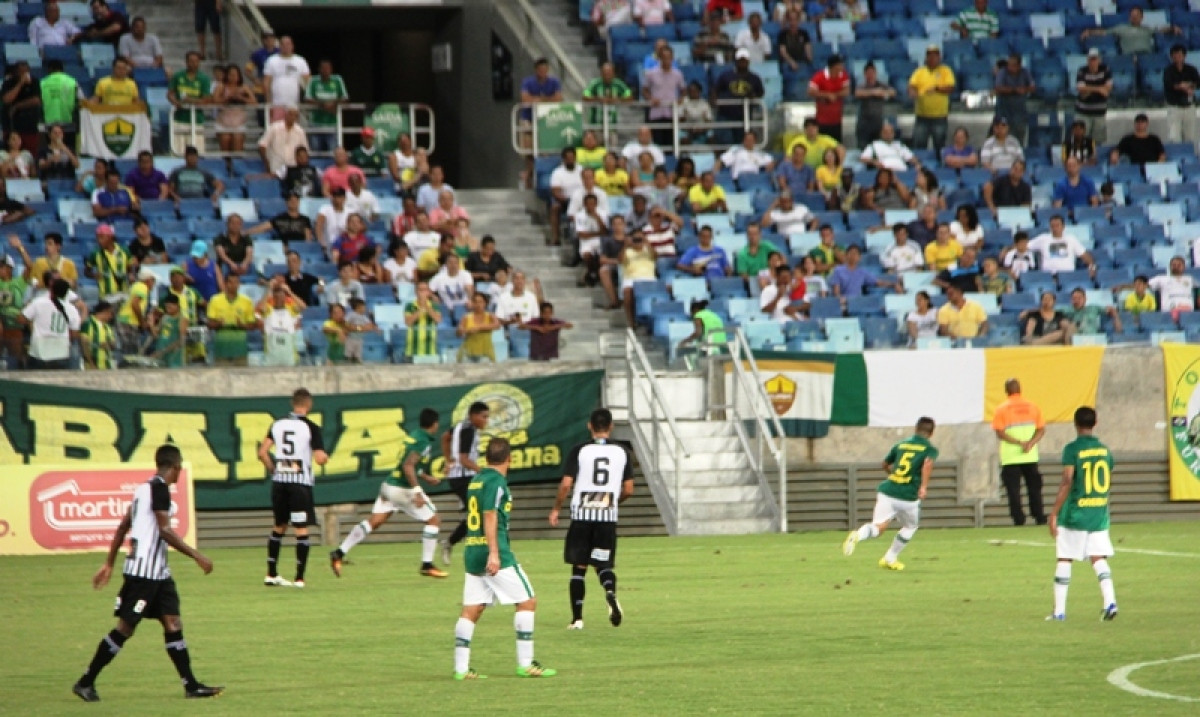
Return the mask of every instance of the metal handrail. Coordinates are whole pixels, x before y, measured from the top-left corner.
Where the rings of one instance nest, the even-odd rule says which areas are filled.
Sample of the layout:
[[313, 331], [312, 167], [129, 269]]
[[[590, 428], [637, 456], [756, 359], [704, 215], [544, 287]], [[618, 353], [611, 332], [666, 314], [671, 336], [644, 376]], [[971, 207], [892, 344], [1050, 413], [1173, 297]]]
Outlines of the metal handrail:
[[[507, 5], [519, 8], [525, 22], [527, 31], [536, 31], [547, 50], [547, 54], [553, 57], [558, 63], [560, 70], [560, 75], [571, 82], [581, 91], [587, 85], [587, 81], [576, 67], [552, 33], [542, 20], [536, 8], [527, 0], [517, 0], [513, 3], [495, 3], [497, 11], [503, 11]], [[538, 53], [528, 41], [528, 37], [520, 44], [529, 54], [532, 59], [538, 57]]]

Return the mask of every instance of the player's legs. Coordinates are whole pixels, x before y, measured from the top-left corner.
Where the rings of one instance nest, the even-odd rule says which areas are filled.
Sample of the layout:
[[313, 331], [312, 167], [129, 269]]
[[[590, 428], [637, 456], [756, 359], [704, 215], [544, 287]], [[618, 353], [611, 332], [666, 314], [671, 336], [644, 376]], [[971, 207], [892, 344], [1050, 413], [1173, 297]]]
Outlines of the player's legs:
[[459, 680], [485, 678], [470, 667], [470, 650], [475, 626], [487, 606], [492, 601], [493, 596], [486, 580], [481, 576], [467, 574], [465, 578], [464, 587], [464, 604], [455, 628], [454, 677]]
[[877, 493], [875, 505], [871, 522], [863, 524], [859, 529], [850, 532], [843, 542], [843, 553], [848, 556], [852, 555], [859, 541], [876, 538], [884, 532], [895, 514], [890, 498], [881, 493]]
[[292, 585], [302, 589], [305, 585], [305, 573], [310, 550], [310, 545], [308, 537], [308, 525], [316, 523], [314, 503], [311, 486], [293, 485], [291, 493], [291, 507], [290, 520], [296, 535], [296, 575]]
[[1087, 533], [1081, 531], [1060, 527], [1055, 539], [1056, 545], [1056, 564], [1054, 582], [1054, 612], [1046, 619], [1051, 620], [1061, 620], [1065, 619], [1067, 599], [1072, 569], [1072, 561], [1081, 560], [1085, 558]]
[[605, 594], [611, 624], [615, 627], [619, 626], [623, 619], [623, 612], [616, 596], [617, 578], [614, 571], [616, 546], [616, 523], [596, 523], [591, 526], [591, 546], [590, 558]]
[[1022, 507], [1021, 488], [1022, 471], [1020, 465], [1003, 465], [1000, 472], [1000, 476], [1006, 492], [1010, 514], [1014, 524], [1018, 526], [1024, 525], [1026, 517]]
[[583, 629], [583, 609], [586, 592], [586, 583], [587, 565], [572, 565], [569, 586], [569, 593], [572, 615], [572, 621], [567, 629]]
[[571, 603], [572, 619], [568, 629], [582, 629], [583, 604], [586, 593], [586, 576], [588, 566], [591, 562], [589, 556], [591, 549], [590, 531], [587, 530], [588, 524], [583, 521], [571, 521], [564, 543], [563, 562], [571, 566], [571, 576], [569, 584], [569, 595]]
[[[186, 698], [205, 698], [218, 696], [223, 691], [223, 687], [210, 687], [197, 680], [192, 672], [190, 662], [190, 654], [185, 640], [183, 636], [181, 617], [177, 614], [169, 614], [160, 616], [160, 621], [163, 625], [166, 650], [184, 685]], [[173, 608], [178, 612], [178, 597], [175, 593]], [[172, 584], [171, 592], [175, 592]]]
[[286, 485], [278, 482], [272, 482], [272, 496], [273, 527], [268, 540], [267, 576], [264, 580], [264, 584], [270, 586], [285, 586], [290, 583], [278, 575], [277, 565], [283, 537], [285, 536], [290, 515], [290, 510]]
[[[330, 566], [336, 577], [340, 577], [345, 557], [352, 548], [367, 538], [371, 533], [382, 525], [391, 516], [391, 511], [384, 512], [372, 512], [367, 519], [363, 520], [354, 527], [342, 542], [339, 547], [330, 553]], [[378, 509], [378, 500], [375, 507]]]
[[447, 541], [443, 543], [442, 559], [445, 564], [449, 565], [452, 548], [464, 539], [467, 533], [467, 527], [465, 515], [468, 487], [472, 477], [449, 478], [448, 482], [453, 493], [460, 499], [460, 511], [464, 511], [464, 517], [452, 532]]
[[[430, 577], [442, 578], [447, 577], [447, 573], [441, 570], [434, 565], [433, 561], [438, 542], [438, 537], [440, 530], [440, 515], [435, 512], [424, 521], [424, 527], [422, 533], [421, 562], [420, 573]], [[426, 506], [432, 511], [433, 507], [426, 497]]]
[[915, 534], [919, 525], [919, 503], [914, 501], [909, 505], [897, 506], [896, 515], [901, 527], [891, 546], [881, 561], [882, 566], [897, 570], [903, 569], [903, 564], [898, 562], [898, 557]]
[[[516, 674], [520, 677], [551, 677], [557, 674], [556, 670], [544, 667], [534, 659], [534, 646], [533, 637], [537, 599], [532, 596], [517, 604], [514, 619], [514, 628], [516, 635], [516, 648], [518, 665]], [[521, 570], [518, 565], [515, 570], [524, 578]]]
[[1037, 463], [1028, 463], [1020, 466], [1028, 495], [1029, 508], [1031, 516], [1039, 526], [1047, 523], [1042, 495], [1043, 481]]
[[1113, 554], [1112, 544], [1107, 530], [1087, 533], [1086, 549], [1097, 577], [1101, 592], [1103, 605], [1102, 620], [1111, 620], [1115, 618], [1118, 612], [1115, 594], [1115, 588], [1107, 558]]
[[1059, 558], [1056, 562], [1054, 578], [1054, 612], [1046, 619], [1064, 620], [1072, 568], [1072, 560]]

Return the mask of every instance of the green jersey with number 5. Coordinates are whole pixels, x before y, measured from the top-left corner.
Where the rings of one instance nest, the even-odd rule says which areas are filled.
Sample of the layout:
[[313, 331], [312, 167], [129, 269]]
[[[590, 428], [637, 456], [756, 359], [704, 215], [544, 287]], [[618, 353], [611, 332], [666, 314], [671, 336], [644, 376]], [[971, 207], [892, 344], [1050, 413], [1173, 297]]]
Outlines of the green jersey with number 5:
[[512, 498], [505, 477], [494, 469], [484, 467], [471, 481], [468, 486], [466, 520], [468, 531], [465, 541], [464, 559], [466, 572], [477, 575], [485, 575], [489, 548], [483, 525], [483, 512], [495, 510], [497, 517], [497, 541], [501, 569], [518, 565], [510, 548], [508, 532], [509, 516], [512, 506]]
[[935, 461], [938, 456], [938, 450], [924, 437], [916, 434], [894, 445], [885, 458], [885, 462], [891, 466], [891, 472], [878, 488], [879, 492], [899, 500], [910, 501], [918, 501], [918, 493], [922, 479], [922, 470], [926, 460]]
[[1063, 466], [1073, 466], [1074, 474], [1069, 495], [1058, 516], [1058, 526], [1075, 530], [1094, 532], [1107, 530], [1109, 526], [1109, 494], [1113, 462], [1110, 450], [1093, 435], [1083, 435], [1065, 446], [1062, 455]]

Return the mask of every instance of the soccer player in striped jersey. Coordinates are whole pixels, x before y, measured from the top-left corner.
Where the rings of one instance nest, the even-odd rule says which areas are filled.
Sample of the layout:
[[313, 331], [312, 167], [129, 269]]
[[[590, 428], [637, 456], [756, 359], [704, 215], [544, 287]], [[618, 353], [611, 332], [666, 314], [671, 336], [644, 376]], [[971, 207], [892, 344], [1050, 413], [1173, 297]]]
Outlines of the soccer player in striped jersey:
[[[313, 496], [313, 477], [312, 464], [323, 465], [328, 461], [320, 428], [307, 417], [312, 408], [313, 398], [310, 392], [302, 388], [294, 392], [291, 403], [292, 411], [285, 417], [275, 421], [259, 448], [258, 457], [272, 475], [272, 502], [274, 525], [268, 541], [267, 575], [264, 579], [264, 585], [303, 588], [309, 550], [308, 525], [317, 524]], [[296, 575], [292, 582], [277, 574], [277, 563], [282, 541], [289, 523], [296, 533]]]
[[123, 567], [124, 581], [113, 611], [118, 618], [117, 625], [99, 644], [86, 673], [73, 685], [73, 692], [86, 702], [98, 702], [100, 698], [95, 688], [95, 682], [100, 672], [112, 661], [144, 617], [158, 619], [163, 626], [167, 653], [181, 678], [186, 698], [205, 698], [218, 696], [224, 688], [207, 686], [197, 680], [192, 673], [188, 648], [182, 632], [179, 596], [167, 562], [168, 546], [193, 559], [207, 576], [213, 569], [212, 561], [184, 541], [171, 527], [171, 518], [175, 511], [168, 488], [177, 482], [182, 469], [182, 457], [179, 448], [169, 444], [158, 447], [155, 455], [156, 475], [136, 488], [129, 508], [116, 530], [104, 564], [91, 580], [95, 589], [103, 588], [110, 580], [116, 556], [128, 535], [130, 544]]
[[432, 564], [440, 523], [440, 518], [430, 498], [424, 494], [420, 481], [424, 480], [434, 486], [441, 481], [431, 475], [430, 463], [433, 455], [433, 446], [440, 418], [434, 409], [426, 408], [420, 412], [418, 429], [411, 434], [411, 440], [401, 448], [401, 458], [395, 473], [382, 484], [370, 517], [356, 526], [338, 548], [330, 553], [331, 568], [336, 576], [340, 577], [345, 557], [353, 547], [364, 540], [395, 512], [402, 511], [414, 518], [423, 522], [421, 575], [443, 579], [448, 574]]
[[[442, 439], [442, 450], [445, 461], [446, 475], [451, 488], [462, 504], [461, 509], [465, 510], [466, 506], [468, 486], [479, 471], [479, 441], [481, 432], [486, 428], [489, 418], [489, 408], [485, 402], [473, 402], [468, 409], [468, 417], [443, 434]], [[454, 530], [448, 540], [442, 542], [442, 559], [444, 564], [450, 565], [453, 547], [466, 537], [468, 528], [465, 518]]]
[[549, 519], [550, 525], [557, 528], [562, 504], [570, 494], [571, 522], [564, 546], [564, 562], [572, 566], [569, 590], [573, 618], [567, 629], [583, 630], [583, 610], [587, 569], [589, 565], [593, 567], [604, 590], [611, 623], [614, 627], [621, 625], [623, 613], [616, 596], [617, 578], [614, 571], [617, 540], [618, 505], [626, 500], [633, 492], [632, 463], [628, 450], [610, 439], [613, 421], [611, 412], [606, 409], [598, 409], [591, 414], [587, 427], [593, 440], [574, 447], [566, 461], [564, 473]]

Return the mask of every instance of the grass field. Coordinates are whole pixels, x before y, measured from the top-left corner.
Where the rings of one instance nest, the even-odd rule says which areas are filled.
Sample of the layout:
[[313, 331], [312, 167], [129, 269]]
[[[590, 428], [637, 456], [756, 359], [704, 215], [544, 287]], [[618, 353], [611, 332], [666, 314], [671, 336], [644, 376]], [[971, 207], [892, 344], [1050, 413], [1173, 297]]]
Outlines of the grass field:
[[[163, 649], [160, 625], [148, 622], [97, 682], [103, 702], [84, 705], [69, 690], [112, 622], [111, 607], [120, 578], [102, 592], [92, 592], [89, 582], [100, 556], [0, 559], [3, 625], [0, 631], [0, 714], [247, 714], [301, 710], [309, 714], [737, 715], [908, 714], [1197, 714], [1200, 704], [1138, 696], [1111, 686], [1105, 676], [1122, 665], [1200, 653], [1196, 596], [1200, 524], [1117, 525], [1118, 555], [1111, 561], [1122, 613], [1114, 623], [1098, 622], [1100, 597], [1090, 565], [1076, 563], [1067, 623], [1045, 623], [1051, 604], [1053, 550], [1044, 528], [920, 531], [902, 558], [909, 569], [893, 574], [875, 566], [892, 537], [863, 543], [851, 559], [840, 555], [841, 534], [622, 540], [619, 573], [626, 623], [616, 630], [609, 626], [599, 587], [590, 575], [585, 632], [568, 632], [567, 573], [558, 541], [522, 542], [514, 547], [541, 598], [536, 635], [538, 660], [561, 671], [553, 680], [516, 679], [511, 607], [486, 612], [475, 635], [473, 664], [492, 679], [469, 684], [451, 681], [453, 631], [461, 588], [461, 567], [443, 582], [417, 576], [417, 545], [360, 545], [342, 580], [328, 572], [324, 549], [315, 548], [306, 591], [262, 587], [264, 550], [230, 549], [210, 552], [217, 569], [207, 578], [181, 556], [171, 556], [183, 601], [185, 631], [198, 678], [228, 688], [218, 701], [186, 701]], [[1144, 688], [1200, 700], [1200, 659], [1141, 669], [1129, 678]], [[293, 557], [289, 538], [283, 558]]]

